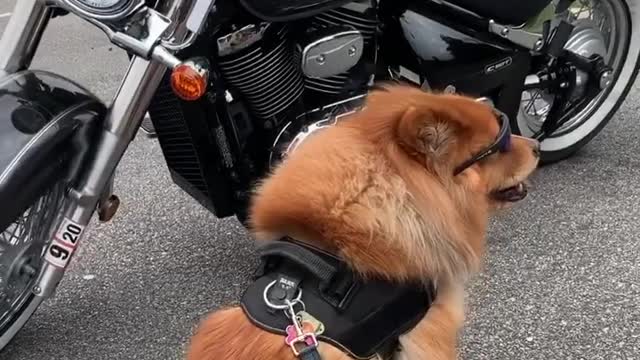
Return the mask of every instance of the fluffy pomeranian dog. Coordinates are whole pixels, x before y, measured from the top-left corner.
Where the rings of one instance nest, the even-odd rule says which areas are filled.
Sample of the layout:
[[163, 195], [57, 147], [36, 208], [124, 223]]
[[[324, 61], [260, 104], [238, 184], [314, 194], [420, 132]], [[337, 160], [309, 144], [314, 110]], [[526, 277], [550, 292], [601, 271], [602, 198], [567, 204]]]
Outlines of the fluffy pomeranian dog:
[[[464, 322], [464, 284], [469, 277], [479, 270], [484, 251], [487, 225], [492, 212], [524, 198], [527, 193], [526, 179], [538, 165], [539, 145], [536, 141], [511, 134], [507, 120], [489, 105], [464, 96], [428, 93], [410, 86], [390, 85], [370, 93], [362, 110], [333, 126], [314, 133], [289, 155], [257, 189], [250, 210], [250, 222], [253, 235], [260, 241], [271, 241], [289, 237], [322, 249], [342, 259], [352, 271], [364, 279], [380, 279], [396, 284], [434, 282], [437, 286], [436, 295], [427, 312], [413, 327], [398, 337], [395, 359], [455, 359], [458, 333]], [[280, 335], [263, 329], [252, 323], [240, 306], [217, 310], [202, 322], [191, 340], [187, 356], [189, 360], [210, 360], [297, 359]], [[331, 343], [320, 341], [317, 350], [320, 359], [334, 360], [353, 358], [349, 353]]]

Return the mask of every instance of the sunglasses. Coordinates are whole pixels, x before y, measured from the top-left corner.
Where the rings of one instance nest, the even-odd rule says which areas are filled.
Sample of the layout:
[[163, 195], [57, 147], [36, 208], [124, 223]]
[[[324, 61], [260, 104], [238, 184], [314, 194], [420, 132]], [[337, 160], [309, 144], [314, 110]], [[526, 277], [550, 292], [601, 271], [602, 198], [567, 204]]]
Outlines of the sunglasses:
[[454, 177], [466, 169], [474, 164], [491, 155], [497, 153], [503, 153], [508, 152], [511, 148], [511, 131], [508, 117], [503, 113], [494, 108], [495, 113], [500, 125], [500, 130], [495, 141], [490, 145], [454, 169]]

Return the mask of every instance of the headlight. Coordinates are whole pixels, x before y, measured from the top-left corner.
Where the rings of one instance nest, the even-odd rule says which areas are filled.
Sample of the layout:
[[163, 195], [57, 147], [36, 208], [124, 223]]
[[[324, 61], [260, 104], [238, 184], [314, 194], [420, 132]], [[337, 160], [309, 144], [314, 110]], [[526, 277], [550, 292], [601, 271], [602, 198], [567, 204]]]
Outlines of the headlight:
[[85, 16], [106, 20], [113, 20], [128, 16], [131, 12], [144, 4], [144, 0], [62, 0], [78, 13]]
[[130, 0], [74, 0], [77, 2], [87, 7], [101, 11], [107, 11], [117, 9], [124, 7]]

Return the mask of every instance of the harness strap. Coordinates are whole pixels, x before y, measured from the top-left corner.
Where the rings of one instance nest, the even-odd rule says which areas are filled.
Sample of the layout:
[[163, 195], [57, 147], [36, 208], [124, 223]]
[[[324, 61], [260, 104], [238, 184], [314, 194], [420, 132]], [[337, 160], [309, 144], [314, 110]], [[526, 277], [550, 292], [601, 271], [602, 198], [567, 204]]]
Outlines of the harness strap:
[[300, 352], [299, 356], [298, 356], [300, 360], [322, 360], [322, 359], [319, 353], [315, 347], [311, 348], [309, 348], [304, 350]]
[[[324, 341], [340, 349], [349, 356], [358, 359], [370, 359], [393, 353], [397, 345], [397, 337], [411, 329], [426, 314], [433, 299], [434, 291], [421, 282], [401, 284], [379, 279], [364, 279], [355, 274], [341, 258], [309, 244], [286, 238], [282, 241], [266, 242], [258, 249], [262, 262], [253, 282], [244, 292], [241, 302], [242, 309], [253, 324], [269, 332], [285, 336], [285, 343], [290, 346], [297, 360], [321, 360], [317, 341]], [[302, 319], [306, 319], [306, 327], [302, 330]]]
[[271, 241], [261, 246], [258, 250], [261, 258], [265, 258], [275, 256], [284, 258], [304, 268], [318, 278], [320, 281], [325, 283], [330, 281], [338, 271], [337, 268], [320, 257], [309, 251], [293, 243], [281, 241]]

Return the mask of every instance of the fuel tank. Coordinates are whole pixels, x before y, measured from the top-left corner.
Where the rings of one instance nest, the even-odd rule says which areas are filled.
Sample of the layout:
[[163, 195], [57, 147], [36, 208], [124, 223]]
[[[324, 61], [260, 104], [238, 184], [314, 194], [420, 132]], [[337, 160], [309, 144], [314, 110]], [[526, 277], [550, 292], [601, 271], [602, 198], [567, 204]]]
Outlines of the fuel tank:
[[340, 7], [348, 3], [353, 2], [353, 0], [239, 0], [244, 8], [255, 16], [263, 20], [273, 22], [281, 22], [297, 20], [314, 16], [323, 12]]
[[389, 3], [381, 11], [384, 21], [384, 31], [382, 36], [381, 57], [393, 76], [427, 89], [457, 93], [472, 96], [489, 96], [496, 106], [510, 117], [515, 117], [519, 105], [523, 84], [530, 67], [531, 56], [528, 51], [521, 51], [508, 42], [492, 34], [488, 33], [485, 20], [471, 17], [459, 11], [430, 1], [418, 0], [409, 0]]

